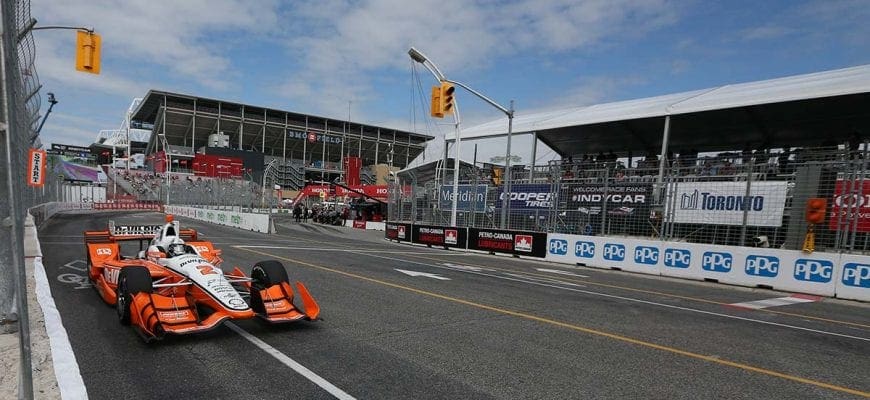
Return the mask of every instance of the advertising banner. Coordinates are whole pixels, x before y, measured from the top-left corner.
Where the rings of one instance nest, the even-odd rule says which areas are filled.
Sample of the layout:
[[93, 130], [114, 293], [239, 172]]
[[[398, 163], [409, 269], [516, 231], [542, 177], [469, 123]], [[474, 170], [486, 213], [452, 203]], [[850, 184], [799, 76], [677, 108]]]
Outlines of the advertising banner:
[[[616, 268], [627, 271], [699, 280], [713, 280], [717, 282], [752, 287], [769, 287], [776, 290], [791, 291], [829, 296], [836, 294], [840, 298], [839, 284], [850, 286], [846, 290], [851, 297], [859, 299], [870, 295], [870, 277], [870, 266], [862, 267], [859, 261], [842, 262], [839, 254], [818, 252], [810, 254], [795, 250], [730, 246], [625, 238], [552, 234], [548, 236], [547, 260], [571, 265], [578, 264], [601, 268]], [[870, 260], [868, 256], [858, 256], [866, 260]]]
[[[829, 229], [834, 230], [847, 230], [851, 231], [853, 226], [852, 222], [854, 218], [857, 218], [856, 232], [870, 232], [870, 180], [866, 180], [862, 183], [857, 181], [850, 185], [850, 181], [840, 180], [836, 180], [834, 198], [830, 203], [829, 224]], [[842, 227], [837, 225], [842, 223]]]
[[27, 177], [27, 185], [35, 187], [43, 187], [45, 182], [46, 160], [45, 162], [46, 155], [46, 151], [37, 149], [29, 149], [29, 159]]
[[644, 226], [650, 214], [650, 206], [653, 200], [652, 192], [653, 186], [649, 183], [641, 184], [619, 184], [609, 185], [605, 188], [604, 184], [579, 184], [567, 186], [567, 205], [569, 209], [580, 213], [589, 216], [589, 223], [595, 226], [599, 225], [606, 206], [606, 213], [609, 219], [616, 217], [623, 217], [622, 221], [629, 223], [633, 226]]
[[448, 247], [465, 248], [467, 239], [467, 228], [448, 227], [421, 225], [412, 225], [412, 242], [417, 243], [438, 246]]
[[410, 242], [411, 238], [412, 224], [388, 222], [385, 225], [385, 238], [392, 240]]
[[546, 245], [547, 235], [546, 233], [469, 228], [468, 231], [468, 249], [537, 257], [546, 257]]
[[[487, 185], [477, 185], [476, 190], [474, 185], [458, 185], [457, 198], [458, 198], [457, 209], [464, 211], [471, 211], [484, 212], [486, 205], [486, 197]], [[453, 185], [442, 185], [439, 195], [440, 204], [442, 209], [452, 209]]]
[[[510, 202], [510, 211], [524, 211], [547, 210], [553, 206], [553, 196], [551, 192], [552, 186], [548, 184], [516, 184], [511, 185]], [[497, 195], [497, 200], [495, 206], [496, 209], [501, 209], [504, 195], [504, 186], [500, 186]]]
[[673, 193], [673, 200], [667, 203], [669, 208], [673, 205], [674, 222], [679, 223], [725, 225], [742, 225], [744, 210], [748, 210], [747, 215], [747, 225], [754, 226], [777, 227], [781, 226], [787, 191], [787, 182], [778, 181], [774, 182], [751, 182], [749, 197], [745, 195], [747, 182], [688, 182], [669, 185], [668, 189]]

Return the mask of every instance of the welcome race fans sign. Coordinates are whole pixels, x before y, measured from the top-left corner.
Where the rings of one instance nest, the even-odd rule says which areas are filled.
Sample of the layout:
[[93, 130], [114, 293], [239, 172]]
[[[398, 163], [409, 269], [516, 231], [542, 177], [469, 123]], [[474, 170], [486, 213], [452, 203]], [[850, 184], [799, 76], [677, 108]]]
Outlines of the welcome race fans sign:
[[601, 216], [605, 211], [605, 202], [607, 218], [618, 217], [625, 217], [620, 221], [628, 222], [631, 227], [644, 227], [650, 214], [650, 205], [653, 201], [652, 192], [652, 184], [619, 184], [606, 187], [602, 184], [590, 184], [570, 185], [567, 190], [568, 199], [566, 204], [570, 210], [589, 216], [589, 222], [596, 226], [601, 222]]
[[675, 195], [667, 203], [668, 210], [673, 207], [674, 223], [726, 225], [743, 225], [744, 210], [748, 210], [747, 215], [747, 225], [754, 226], [777, 227], [781, 226], [786, 198], [787, 182], [778, 181], [776, 182], [751, 182], [749, 197], [746, 196], [746, 182], [690, 182], [673, 184], [669, 187]]

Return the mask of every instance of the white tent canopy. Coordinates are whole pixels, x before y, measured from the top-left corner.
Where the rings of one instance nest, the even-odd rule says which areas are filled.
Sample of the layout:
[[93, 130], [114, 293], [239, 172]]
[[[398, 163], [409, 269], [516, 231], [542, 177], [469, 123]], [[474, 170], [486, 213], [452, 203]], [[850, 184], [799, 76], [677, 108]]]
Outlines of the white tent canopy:
[[[870, 127], [870, 64], [849, 68], [747, 83], [726, 85], [713, 88], [646, 98], [528, 114], [518, 111], [514, 120], [513, 133], [536, 133], [539, 139], [564, 155], [613, 150], [618, 152], [657, 150], [661, 143], [665, 116], [671, 116], [671, 147], [691, 147], [702, 150], [743, 148], [745, 144], [807, 145], [823, 136], [832, 139], [858, 131], [865, 137]], [[462, 139], [504, 136], [507, 130], [507, 118], [502, 118], [460, 131]], [[454, 133], [449, 132], [446, 140], [454, 141]]]

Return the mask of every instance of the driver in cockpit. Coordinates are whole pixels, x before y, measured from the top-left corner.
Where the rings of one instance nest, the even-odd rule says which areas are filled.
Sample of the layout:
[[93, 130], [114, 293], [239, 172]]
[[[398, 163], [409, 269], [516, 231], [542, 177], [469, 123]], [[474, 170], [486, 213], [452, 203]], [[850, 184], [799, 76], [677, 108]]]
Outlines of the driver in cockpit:
[[167, 257], [170, 258], [182, 255], [187, 254], [187, 247], [184, 243], [182, 239], [175, 238], [172, 242], [167, 249]]

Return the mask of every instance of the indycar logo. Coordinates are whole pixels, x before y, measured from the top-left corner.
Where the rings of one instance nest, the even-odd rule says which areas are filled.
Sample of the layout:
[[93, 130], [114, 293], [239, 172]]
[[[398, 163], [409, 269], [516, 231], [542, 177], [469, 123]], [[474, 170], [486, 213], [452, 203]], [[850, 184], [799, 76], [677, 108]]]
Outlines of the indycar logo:
[[96, 255], [101, 256], [99, 255], [104, 255], [108, 256], [112, 255], [112, 250], [109, 248], [97, 248], [96, 251]]
[[209, 248], [206, 246], [198, 245], [193, 248], [199, 253], [204, 253], [209, 251]]

